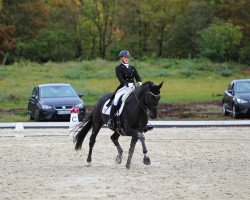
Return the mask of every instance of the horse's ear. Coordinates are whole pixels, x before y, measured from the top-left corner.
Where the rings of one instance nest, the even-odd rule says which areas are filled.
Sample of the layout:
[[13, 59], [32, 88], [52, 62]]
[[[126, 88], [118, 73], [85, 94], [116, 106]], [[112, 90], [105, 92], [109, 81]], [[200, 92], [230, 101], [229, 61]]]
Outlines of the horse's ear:
[[162, 86], [164, 81], [162, 81], [158, 86], [159, 90]]

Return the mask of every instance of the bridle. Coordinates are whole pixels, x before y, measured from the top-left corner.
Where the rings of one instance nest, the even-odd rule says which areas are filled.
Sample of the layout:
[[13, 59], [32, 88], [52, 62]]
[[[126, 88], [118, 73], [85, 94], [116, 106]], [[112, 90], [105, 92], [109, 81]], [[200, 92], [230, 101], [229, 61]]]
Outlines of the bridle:
[[147, 93], [150, 94], [154, 96], [155, 98], [159, 98], [160, 97], [160, 93], [159, 95], [156, 95], [150, 91]]
[[[145, 113], [149, 113], [147, 111], [147, 109], [151, 110], [149, 109], [155, 109], [158, 107], [156, 106], [147, 106], [142, 103], [138, 98], [134, 90], [134, 94], [136, 99], [138, 103], [144, 111]], [[152, 95], [153, 96], [157, 99], [160, 98], [160, 94], [158, 95], [157, 95], [150, 91], [148, 91], [146, 96], [148, 97], [148, 95]]]

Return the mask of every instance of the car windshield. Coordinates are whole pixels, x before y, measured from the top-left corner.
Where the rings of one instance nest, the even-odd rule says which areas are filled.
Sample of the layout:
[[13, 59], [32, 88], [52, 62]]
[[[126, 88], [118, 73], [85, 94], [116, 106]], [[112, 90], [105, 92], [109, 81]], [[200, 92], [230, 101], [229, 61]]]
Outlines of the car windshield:
[[239, 93], [250, 93], [250, 81], [244, 81], [242, 82], [238, 82], [236, 85], [236, 92]]
[[77, 95], [74, 89], [70, 86], [49, 86], [47, 87], [42, 87], [40, 93], [41, 97], [44, 98], [49, 98], [72, 97], [76, 97]]

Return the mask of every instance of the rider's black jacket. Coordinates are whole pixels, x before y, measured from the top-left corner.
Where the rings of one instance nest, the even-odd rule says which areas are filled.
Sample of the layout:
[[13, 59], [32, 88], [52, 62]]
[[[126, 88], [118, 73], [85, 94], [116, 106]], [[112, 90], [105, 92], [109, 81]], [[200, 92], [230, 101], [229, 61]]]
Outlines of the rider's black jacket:
[[128, 83], [134, 83], [134, 77], [137, 82], [142, 82], [141, 78], [138, 73], [136, 69], [132, 66], [130, 64], [128, 68], [122, 63], [116, 67], [115, 72], [116, 70], [116, 75], [118, 79], [120, 82], [120, 84], [118, 88], [120, 88], [124, 86], [128, 86]]
[[122, 63], [115, 68], [116, 75], [120, 83], [120, 84], [114, 92], [110, 98], [110, 100], [107, 106], [110, 106], [114, 98], [116, 93], [120, 88], [124, 86], [128, 86], [128, 83], [134, 83], [134, 79], [138, 82], [142, 82], [141, 78], [138, 73], [136, 69], [132, 66], [130, 64], [128, 68]]

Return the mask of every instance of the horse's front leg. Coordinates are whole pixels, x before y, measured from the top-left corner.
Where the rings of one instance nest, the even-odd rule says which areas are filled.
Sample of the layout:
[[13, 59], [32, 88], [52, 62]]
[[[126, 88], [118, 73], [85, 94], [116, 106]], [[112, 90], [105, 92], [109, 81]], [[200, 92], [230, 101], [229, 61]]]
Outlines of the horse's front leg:
[[147, 150], [145, 142], [145, 138], [143, 133], [138, 132], [137, 135], [138, 139], [141, 141], [144, 155], [143, 162], [145, 165], [150, 165], [151, 163], [150, 159], [147, 154], [148, 151]]
[[116, 147], [117, 148], [118, 154], [116, 158], [116, 162], [117, 164], [121, 164], [122, 158], [123, 150], [120, 145], [118, 141], [118, 139], [120, 136], [121, 135], [116, 132], [114, 132], [114, 133], [111, 137], [111, 139]]
[[136, 137], [132, 137], [130, 145], [130, 148], [128, 153], [128, 157], [126, 165], [126, 168], [129, 169], [131, 164], [131, 160], [134, 152], [135, 146], [138, 140], [138, 138]]
[[130, 134], [132, 137], [132, 138], [130, 146], [128, 160], [126, 165], [127, 169], [128, 167], [129, 169], [131, 160], [134, 150], [135, 145], [138, 139], [141, 141], [142, 146], [144, 155], [143, 162], [145, 165], [149, 165], [151, 164], [150, 159], [147, 154], [147, 152], [148, 152], [146, 147], [144, 134], [140, 132], [136, 129], [129, 127], [130, 126], [125, 126], [125, 132]]

